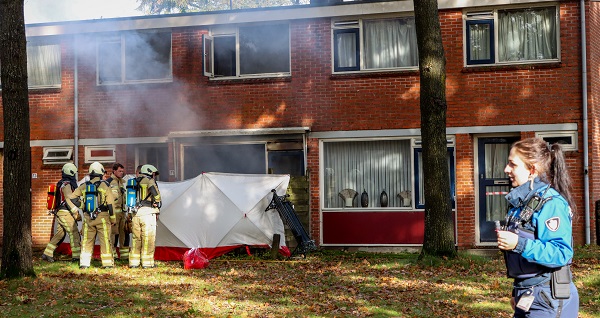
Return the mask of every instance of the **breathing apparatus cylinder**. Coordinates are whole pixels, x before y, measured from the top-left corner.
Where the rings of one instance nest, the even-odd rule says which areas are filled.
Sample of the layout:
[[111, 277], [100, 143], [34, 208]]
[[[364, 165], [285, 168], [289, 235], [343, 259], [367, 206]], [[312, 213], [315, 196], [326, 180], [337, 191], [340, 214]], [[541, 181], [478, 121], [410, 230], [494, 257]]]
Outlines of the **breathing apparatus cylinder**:
[[135, 207], [137, 203], [137, 194], [136, 187], [137, 183], [135, 178], [130, 178], [132, 179], [127, 180], [126, 189], [126, 203], [128, 210], [133, 210]]
[[85, 199], [85, 212], [89, 213], [92, 220], [94, 220], [97, 214], [97, 209], [98, 205], [97, 198], [97, 192], [96, 185], [92, 183], [88, 183], [86, 186]]

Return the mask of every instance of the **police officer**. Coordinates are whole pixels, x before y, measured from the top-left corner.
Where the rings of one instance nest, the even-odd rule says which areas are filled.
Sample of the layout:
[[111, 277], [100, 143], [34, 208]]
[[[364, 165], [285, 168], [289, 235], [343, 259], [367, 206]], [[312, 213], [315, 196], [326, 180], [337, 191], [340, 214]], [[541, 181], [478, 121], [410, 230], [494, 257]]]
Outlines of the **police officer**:
[[153, 165], [147, 164], [141, 167], [140, 174], [138, 178], [138, 193], [139, 207], [133, 217], [132, 222], [132, 243], [129, 260], [129, 264], [130, 268], [138, 268], [141, 262], [142, 268], [150, 268], [154, 267], [155, 238], [156, 238], [156, 225], [160, 206], [161, 208], [161, 199], [160, 192], [154, 178], [160, 173]]
[[578, 291], [571, 280], [570, 265], [573, 256], [572, 237], [572, 198], [570, 192], [570, 178], [567, 173], [565, 159], [560, 145], [556, 144], [549, 147], [542, 138], [527, 138], [515, 143], [511, 149], [505, 169], [513, 188], [506, 197], [511, 207], [508, 213], [505, 225], [500, 227], [497, 232], [498, 246], [504, 253], [508, 276], [514, 279], [511, 303], [514, 310], [514, 317], [577, 317], [579, 304]]
[[[113, 257], [117, 259], [117, 255], [122, 261], [129, 258], [129, 247], [125, 245], [126, 234], [125, 229], [126, 217], [124, 212], [125, 202], [125, 184], [123, 177], [125, 173], [124, 166], [119, 163], [115, 163], [112, 168], [112, 175], [106, 180], [109, 184], [115, 200], [113, 204], [113, 208], [115, 216], [116, 223], [111, 230], [111, 242], [113, 242]], [[116, 240], [118, 235], [119, 256], [116, 251], [117, 241]]]
[[93, 183], [96, 187], [96, 192], [97, 204], [96, 211], [85, 211], [84, 216], [82, 232], [83, 238], [83, 243], [80, 260], [80, 268], [87, 269], [90, 265], [96, 238], [97, 236], [100, 243], [100, 249], [102, 265], [105, 269], [114, 267], [114, 259], [112, 254], [111, 233], [111, 226], [116, 223], [116, 219], [113, 206], [114, 200], [113, 193], [108, 183], [102, 179], [105, 172], [103, 165], [98, 162], [93, 162], [89, 168], [89, 181], [80, 185], [72, 194], [73, 197], [86, 198], [86, 186]]
[[[72, 201], [68, 199], [61, 201], [58, 205], [55, 215], [58, 221], [59, 226], [55, 234], [51, 239], [43, 253], [42, 258], [49, 262], [54, 262], [53, 254], [58, 245], [63, 241], [67, 234], [69, 237], [73, 261], [78, 261], [80, 256], [81, 249], [80, 236], [77, 225], [77, 221], [81, 220], [80, 209], [79, 210], [80, 203], [78, 200]], [[56, 186], [62, 198], [70, 198], [73, 190], [77, 188], [77, 179], [76, 181], [77, 167], [72, 163], [68, 163], [62, 166], [62, 177]]]

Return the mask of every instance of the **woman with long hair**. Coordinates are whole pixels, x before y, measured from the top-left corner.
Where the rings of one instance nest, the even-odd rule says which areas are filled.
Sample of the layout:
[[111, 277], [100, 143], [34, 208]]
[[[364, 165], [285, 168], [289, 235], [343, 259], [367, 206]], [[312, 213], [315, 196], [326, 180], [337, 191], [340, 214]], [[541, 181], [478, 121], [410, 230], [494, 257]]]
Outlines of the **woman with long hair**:
[[578, 317], [579, 299], [577, 290], [571, 279], [570, 264], [573, 256], [572, 231], [573, 204], [571, 193], [571, 180], [566, 169], [565, 157], [559, 144], [548, 145], [542, 138], [527, 138], [517, 142], [511, 147], [505, 172], [511, 180], [512, 189], [506, 197], [510, 207], [505, 222], [497, 231], [498, 246], [504, 253], [508, 277], [514, 279], [511, 303], [514, 310], [514, 317]]

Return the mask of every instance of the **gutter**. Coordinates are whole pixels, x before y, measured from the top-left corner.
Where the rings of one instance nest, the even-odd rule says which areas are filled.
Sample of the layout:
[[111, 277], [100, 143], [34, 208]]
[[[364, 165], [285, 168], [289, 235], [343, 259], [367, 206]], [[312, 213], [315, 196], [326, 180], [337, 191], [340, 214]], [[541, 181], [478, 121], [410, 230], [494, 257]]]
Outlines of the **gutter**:
[[79, 167], [78, 161], [79, 157], [79, 153], [78, 148], [79, 144], [78, 119], [78, 63], [78, 36], [75, 36], [74, 47], [75, 50], [74, 55], [74, 156], [74, 163], [76, 167]]
[[585, 4], [584, 0], [580, 0], [581, 32], [581, 45], [582, 53], [581, 51], [582, 69], [582, 99], [583, 121], [583, 139], [584, 161], [583, 169], [584, 177], [584, 195], [585, 217], [585, 244], [588, 245], [591, 243], [590, 234], [590, 206], [589, 173], [589, 161], [588, 138], [588, 134], [589, 130], [588, 125], [588, 96], [587, 92], [588, 88], [587, 79], [587, 58], [586, 25]]

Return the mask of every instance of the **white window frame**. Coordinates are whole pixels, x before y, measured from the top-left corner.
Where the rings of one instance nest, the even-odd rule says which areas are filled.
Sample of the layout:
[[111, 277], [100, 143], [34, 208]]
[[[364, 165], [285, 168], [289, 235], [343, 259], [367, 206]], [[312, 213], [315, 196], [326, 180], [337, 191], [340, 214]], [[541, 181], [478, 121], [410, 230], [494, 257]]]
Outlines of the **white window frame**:
[[[27, 47], [28, 63], [28, 71], [27, 69], [28, 77], [28, 89], [44, 89], [61, 88], [62, 82], [62, 65], [61, 47], [60, 43], [36, 39], [28, 39]], [[58, 65], [55, 66], [59, 73], [58, 76], [58, 83], [46, 83], [39, 85], [33, 85], [29, 84], [30, 80], [34, 77], [31, 74], [32, 69], [39, 70], [38, 65], [34, 65], [35, 61], [29, 60], [29, 55], [33, 53], [29, 49], [30, 47], [43, 46], [41, 45], [47, 46], [49, 45], [57, 47], [59, 57], [58, 61]], [[45, 65], [48, 63], [43, 63], [48, 61], [48, 59], [40, 59], [45, 67], [50, 67], [53, 65]], [[1, 84], [0, 87], [1, 90]]]
[[[288, 52], [289, 56], [288, 61], [288, 72], [267, 73], [247, 74], [241, 74], [240, 71], [241, 67], [240, 62], [240, 51], [239, 32], [240, 28], [244, 28], [244, 25], [240, 26], [230, 26], [216, 27], [211, 29], [209, 34], [204, 34], [202, 39], [203, 43], [203, 74], [211, 80], [227, 80], [243, 78], [262, 78], [285, 77], [291, 76], [291, 25], [287, 22], [288, 28]], [[215, 76], [214, 69], [214, 39], [217, 37], [235, 37], [235, 46], [236, 74], [232, 76]], [[267, 26], [270, 24], [260, 25], [253, 24], [245, 26]], [[272, 24], [275, 25], [280, 25], [284, 23]]]
[[[120, 76], [120, 81], [115, 81], [101, 82], [100, 73], [100, 69], [101, 67], [99, 58], [96, 59], [96, 85], [101, 86], [119, 85], [128, 84], [151, 83], [158, 83], [173, 82], [173, 74], [172, 33], [164, 31], [152, 31], [154, 33], [167, 33], [170, 35], [171, 41], [169, 57], [169, 74], [163, 78], [132, 80], [127, 80], [127, 76], [126, 71], [127, 67], [126, 44], [126, 38], [129, 33], [124, 33], [113, 35], [108, 35], [98, 38], [96, 42], [96, 56], [100, 57], [100, 47], [105, 43], [120, 43], [120, 55], [121, 59]], [[138, 33], [145, 33], [150, 31], [141, 31]]]
[[[561, 62], [561, 46], [560, 35], [561, 31], [560, 18], [560, 5], [556, 3], [546, 3], [548, 4], [530, 5], [521, 5], [506, 7], [501, 7], [485, 10], [467, 10], [463, 11], [463, 62], [465, 67], [474, 67], [500, 65], [536, 64], [542, 63], [557, 62]], [[556, 7], [556, 49], [557, 58], [555, 59], [532, 60], [514, 61], [509, 61], [503, 62], [499, 61], [498, 46], [499, 33], [498, 28], [498, 11], [508, 10], [531, 9], [550, 7]], [[470, 47], [469, 40], [467, 36], [467, 21], [482, 21], [485, 20], [493, 20], [493, 36], [494, 40], [492, 45], [493, 49], [492, 55], [494, 58], [494, 62], [490, 64], [468, 64], [467, 53]]]
[[[383, 68], [373, 69], [365, 69], [364, 44], [364, 30], [363, 21], [394, 19], [401, 19], [415, 17], [411, 15], [382, 15], [384, 16], [368, 17], [368, 16], [357, 18], [332, 19], [331, 24], [331, 70], [333, 74], [379, 72], [411, 70], [418, 70], [418, 65], [406, 67]], [[359, 57], [358, 55], [359, 70], [346, 71], [344, 70], [336, 70], [335, 59], [335, 34], [336, 30], [352, 30], [357, 29], [359, 34], [358, 45]]]
[[567, 144], [560, 144], [563, 151], [578, 151], [578, 136], [577, 131], [548, 131], [546, 132], [535, 132], [535, 136], [543, 139], [548, 138], [554, 138], [567, 137], [571, 138], [571, 143]]
[[[43, 147], [43, 155], [42, 159], [44, 164], [63, 164], [67, 163], [72, 162], [73, 151], [73, 147]], [[66, 152], [66, 154], [62, 155], [61, 154]]]
[[[342, 142], [391, 141], [409, 141], [410, 145], [410, 149], [407, 154], [409, 157], [409, 167], [410, 171], [408, 173], [410, 176], [407, 181], [411, 188], [411, 202], [409, 206], [401, 206], [387, 207], [371, 206], [364, 208], [360, 206], [360, 199], [362, 191], [357, 191], [358, 194], [355, 200], [358, 206], [356, 207], [335, 207], [325, 208], [325, 160], [324, 155], [320, 156], [319, 162], [320, 172], [320, 201], [321, 211], [325, 212], [342, 210], [349, 211], [411, 211], [415, 210], [414, 199], [414, 181], [415, 177], [414, 160], [413, 151], [414, 153], [414, 138], [408, 137], [374, 137], [372, 138], [354, 138], [350, 139], [346, 138], [332, 139], [321, 140], [319, 153], [325, 154], [324, 148], [326, 143], [337, 142]], [[397, 193], [387, 193], [389, 200], [395, 199]]]
[[[85, 163], [91, 163], [95, 162], [106, 163], [114, 163], [116, 160], [116, 148], [113, 144], [113, 146], [85, 146]], [[112, 151], [112, 155], [108, 156], [97, 156], [93, 155], [93, 151]]]

